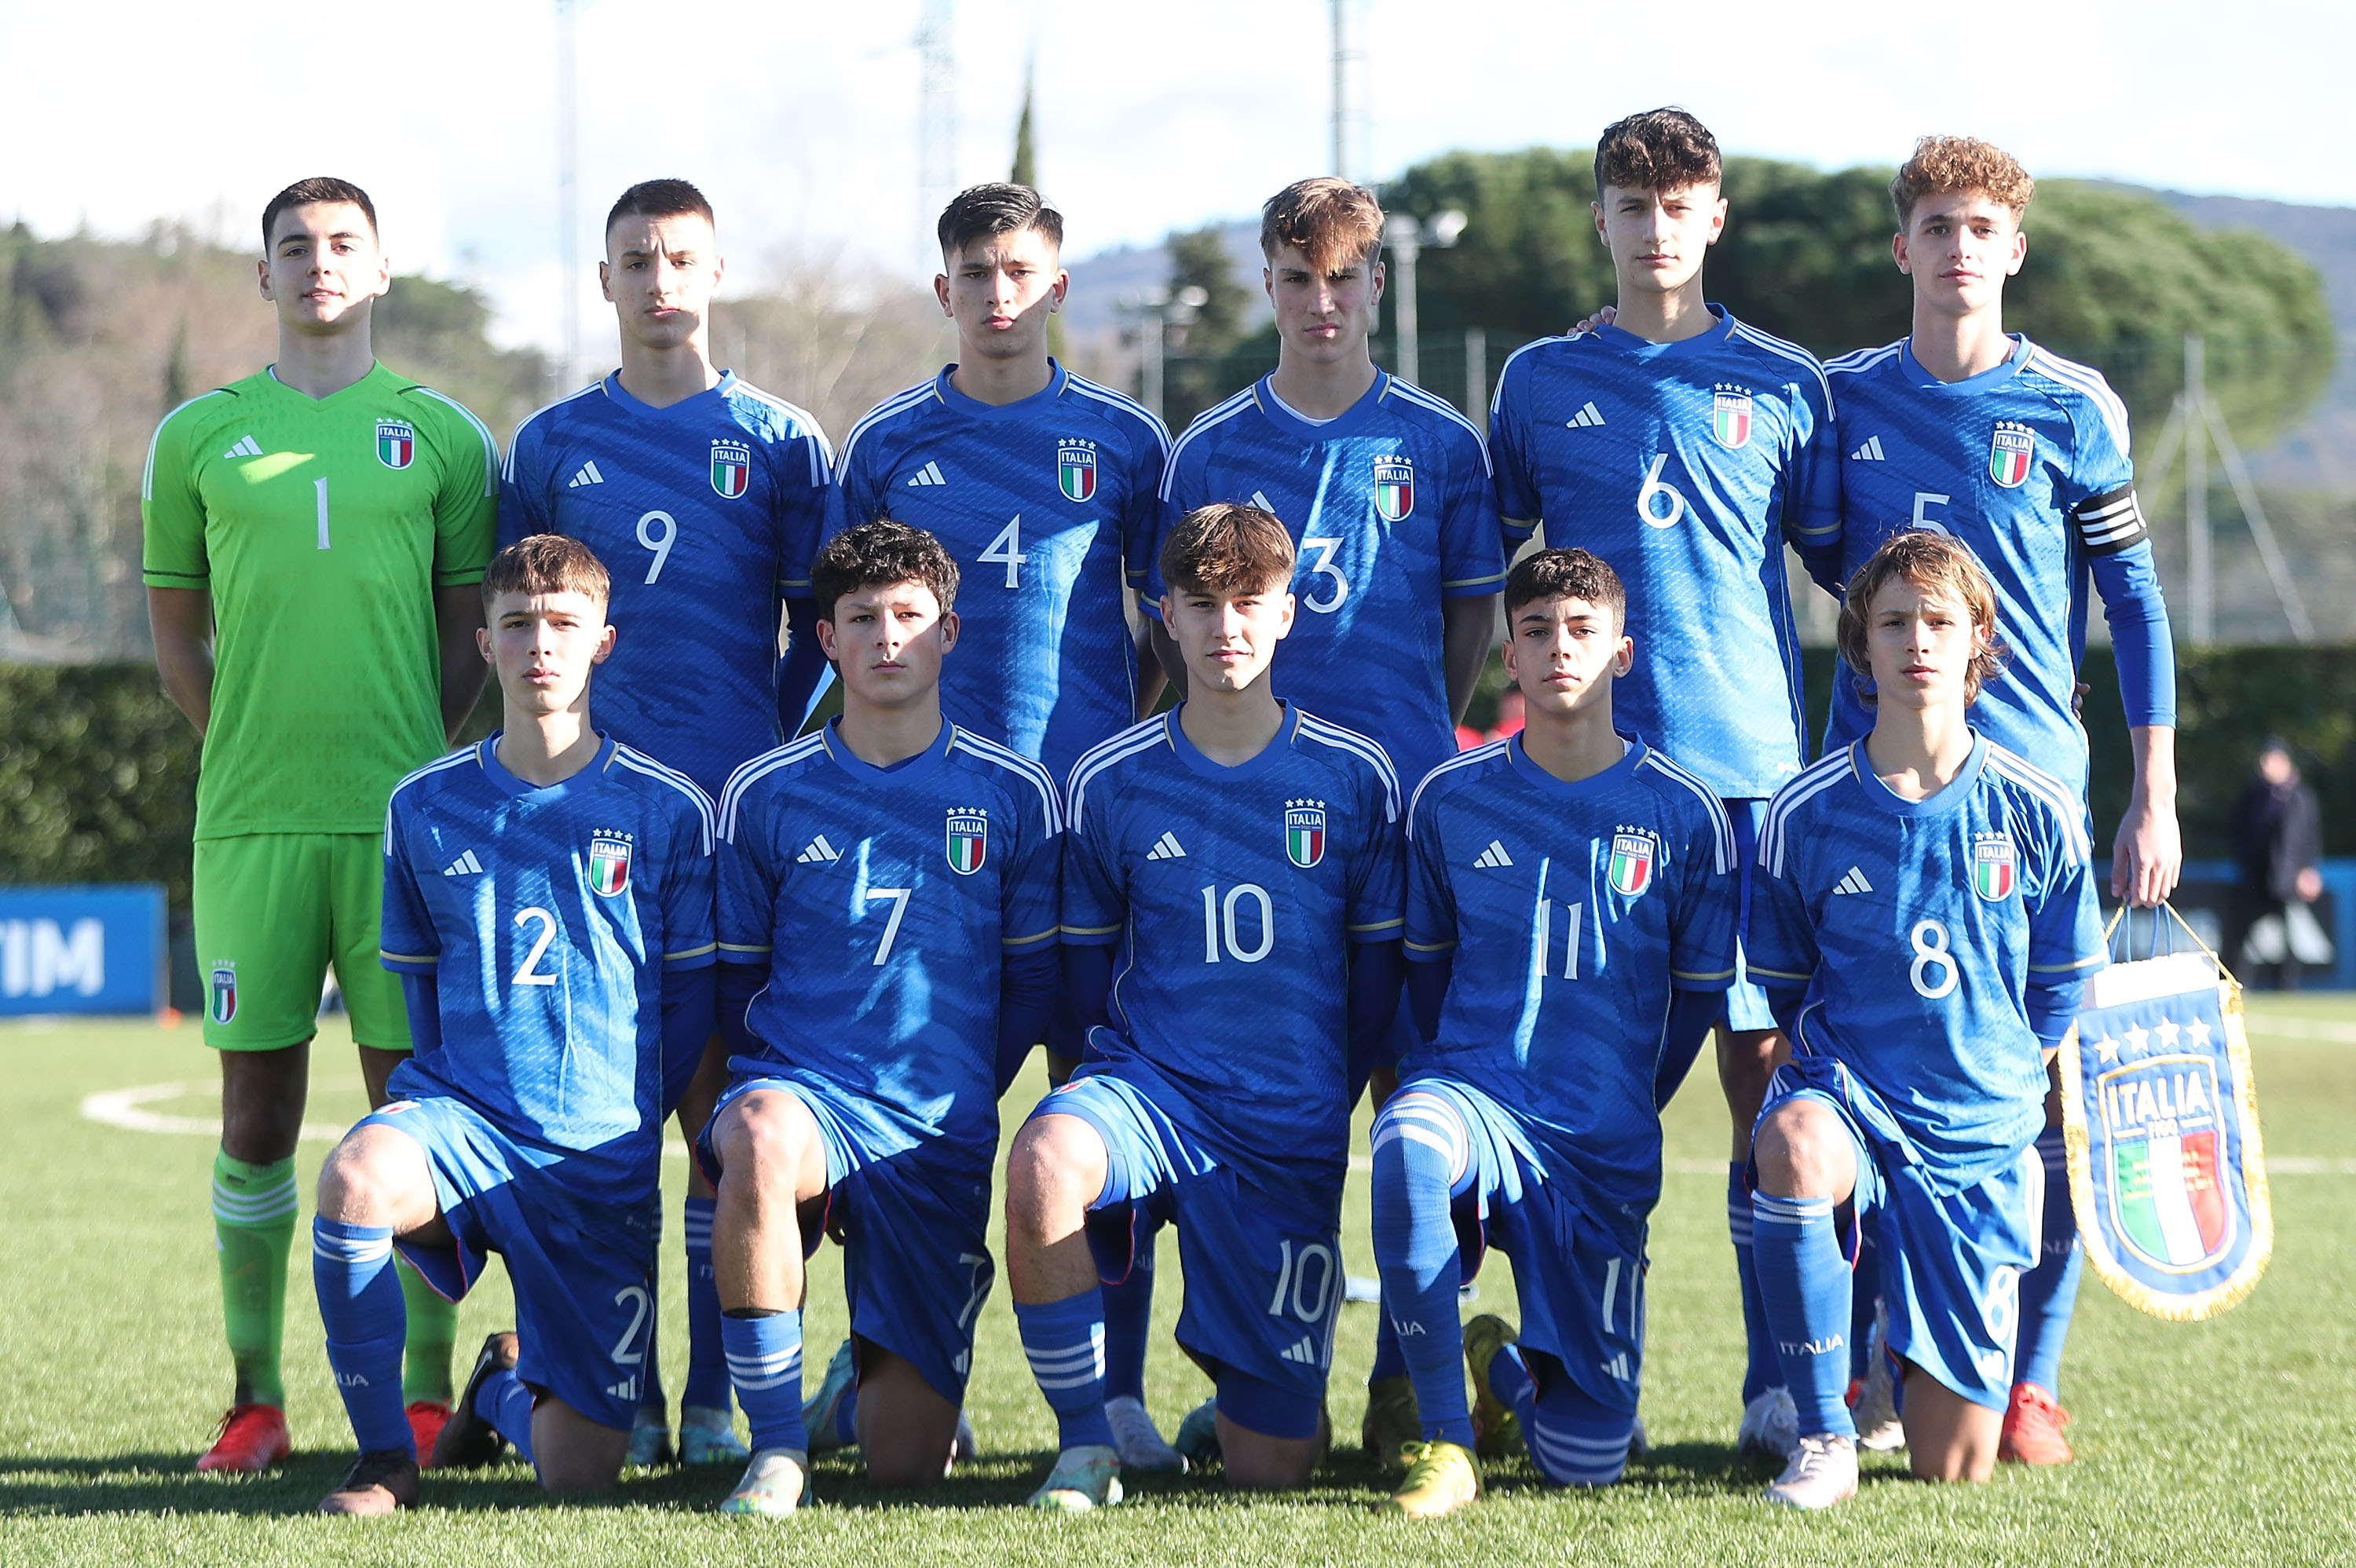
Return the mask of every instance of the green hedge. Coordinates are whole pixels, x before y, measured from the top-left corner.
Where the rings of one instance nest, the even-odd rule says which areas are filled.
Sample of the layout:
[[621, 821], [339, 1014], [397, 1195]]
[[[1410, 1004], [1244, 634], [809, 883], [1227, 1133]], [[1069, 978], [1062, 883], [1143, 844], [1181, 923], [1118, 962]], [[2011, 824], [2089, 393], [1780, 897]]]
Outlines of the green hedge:
[[[145, 665], [43, 667], [0, 664], [0, 885], [148, 881], [164, 883], [176, 908], [187, 905], [198, 746], [195, 734], [164, 694], [153, 667]], [[2276, 732], [2287, 738], [2320, 799], [2327, 853], [2356, 856], [2356, 646], [2320, 648], [2250, 648], [2179, 655], [2179, 807], [2189, 854], [2211, 858], [2231, 854], [2231, 814], [2262, 739]], [[2105, 844], [2126, 798], [2130, 769], [2115, 671], [2105, 650], [2087, 657], [2085, 718], [2094, 743], [2094, 802], [2098, 830]], [[1813, 728], [1820, 731], [1834, 664], [1829, 650], [1810, 650], [1805, 662]], [[1494, 661], [1473, 708], [1476, 722], [1489, 721], [1501, 677]], [[465, 733], [470, 738], [488, 732], [496, 721], [496, 696], [488, 690]]]

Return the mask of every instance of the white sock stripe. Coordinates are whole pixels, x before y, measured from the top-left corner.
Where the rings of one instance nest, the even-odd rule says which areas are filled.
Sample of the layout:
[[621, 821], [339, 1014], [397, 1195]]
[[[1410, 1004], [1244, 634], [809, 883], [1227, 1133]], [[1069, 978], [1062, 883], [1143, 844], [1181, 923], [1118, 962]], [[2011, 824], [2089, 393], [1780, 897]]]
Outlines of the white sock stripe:
[[381, 1261], [392, 1255], [392, 1243], [389, 1238], [376, 1241], [350, 1240], [315, 1236], [315, 1254], [332, 1263], [358, 1264]]
[[1044, 1350], [1026, 1350], [1026, 1360], [1035, 1374], [1059, 1374], [1093, 1367], [1100, 1371], [1107, 1362], [1101, 1340], [1095, 1343], [1067, 1349]]
[[767, 1377], [755, 1377], [732, 1370], [730, 1375], [733, 1385], [741, 1392], [762, 1392], [799, 1381], [799, 1370], [798, 1366], [793, 1371]]
[[796, 1350], [766, 1356], [742, 1356], [729, 1353], [725, 1359], [731, 1376], [741, 1381], [772, 1374], [797, 1375], [801, 1364], [800, 1350]]
[[1798, 1224], [1831, 1217], [1835, 1207], [1831, 1200], [1786, 1200], [1753, 1195], [1753, 1224]]
[[1616, 1439], [1585, 1437], [1577, 1433], [1549, 1427], [1542, 1418], [1528, 1429], [1529, 1436], [1537, 1445], [1558, 1453], [1582, 1454], [1594, 1457], [1624, 1456], [1631, 1445], [1631, 1436], [1625, 1434]]
[[1034, 1381], [1041, 1390], [1056, 1392], [1087, 1387], [1098, 1382], [1105, 1375], [1099, 1367], [1096, 1371], [1083, 1375], [1068, 1377], [1049, 1377], [1034, 1372]]

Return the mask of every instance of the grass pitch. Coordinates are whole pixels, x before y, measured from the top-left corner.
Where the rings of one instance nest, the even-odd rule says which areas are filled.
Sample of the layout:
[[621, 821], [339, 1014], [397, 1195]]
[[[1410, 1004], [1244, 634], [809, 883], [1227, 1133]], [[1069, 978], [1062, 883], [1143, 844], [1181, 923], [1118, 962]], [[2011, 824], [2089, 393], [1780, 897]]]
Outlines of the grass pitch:
[[[1655, 1224], [1644, 1416], [1655, 1448], [1621, 1486], [1590, 1495], [1551, 1491], [1520, 1464], [1493, 1469], [1486, 1499], [1451, 1519], [1420, 1527], [1375, 1515], [1386, 1483], [1355, 1445], [1375, 1309], [1345, 1307], [1331, 1397], [1340, 1444], [1312, 1489], [1276, 1499], [1237, 1499], [1215, 1482], [1142, 1480], [1121, 1508], [1077, 1520], [1034, 1517], [1018, 1508], [1054, 1449], [1054, 1422], [1028, 1377], [1001, 1285], [985, 1310], [970, 1403], [985, 1459], [918, 1496], [877, 1494], [841, 1458], [819, 1463], [819, 1508], [779, 1527], [723, 1521], [710, 1511], [734, 1477], [713, 1470], [632, 1475], [607, 1499], [552, 1503], [517, 1466], [425, 1483], [425, 1508], [392, 1520], [331, 1520], [308, 1511], [348, 1464], [350, 1441], [324, 1360], [305, 1243], [294, 1249], [286, 1352], [295, 1460], [265, 1477], [199, 1477], [190, 1467], [229, 1396], [207, 1201], [217, 1069], [193, 1027], [67, 1023], [0, 1026], [7, 1253], [16, 1270], [0, 1311], [0, 1563], [434, 1563], [696, 1564], [1137, 1563], [2263, 1563], [2356, 1562], [2356, 998], [2257, 1000], [2253, 1032], [2278, 1240], [2269, 1274], [2244, 1305], [2205, 1325], [2170, 1326], [2135, 1314], [2088, 1277], [2065, 1369], [2076, 1465], [2041, 1473], [2007, 1466], [1987, 1488], [1918, 1486], [1895, 1460], [1868, 1456], [1860, 1497], [1828, 1516], [1792, 1517], [1757, 1500], [1769, 1467], [1733, 1456], [1741, 1334], [1722, 1216], [1724, 1114], [1705, 1068], [1670, 1109], [1666, 1188]], [[345, 1036], [330, 1025], [316, 1046], [311, 1120], [324, 1135], [302, 1151], [305, 1189], [333, 1134], [365, 1110]], [[1166, 1432], [1208, 1387], [1167, 1339], [1179, 1287], [1174, 1245], [1166, 1243], [1150, 1403]], [[675, 1401], [685, 1354], [675, 1198], [686, 1167], [669, 1159], [661, 1354]], [[807, 1332], [815, 1368], [844, 1332], [838, 1253], [815, 1261]], [[498, 1271], [463, 1308], [459, 1357], [509, 1317]], [[1362, 1173], [1344, 1212], [1350, 1273], [1372, 1275]], [[1480, 1307], [1513, 1314], [1510, 1274], [1501, 1260], [1482, 1275]], [[1007, 1098], [1010, 1128], [1043, 1088], [1035, 1067]]]

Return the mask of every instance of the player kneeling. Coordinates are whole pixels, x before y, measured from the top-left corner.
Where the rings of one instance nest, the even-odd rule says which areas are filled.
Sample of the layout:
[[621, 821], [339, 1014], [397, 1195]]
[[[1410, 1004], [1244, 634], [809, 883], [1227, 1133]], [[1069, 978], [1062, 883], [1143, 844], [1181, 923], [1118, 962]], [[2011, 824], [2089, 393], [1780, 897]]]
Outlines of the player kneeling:
[[[939, 1481], [952, 1457], [977, 1321], [995, 1273], [985, 1239], [999, 1126], [996, 1099], [1044, 1030], [1054, 995], [1058, 945], [1060, 797], [1039, 765], [944, 720], [938, 700], [942, 663], [957, 643], [957, 564], [935, 536], [894, 521], [873, 521], [835, 537], [813, 565], [818, 638], [843, 680], [843, 713], [820, 731], [744, 764], [729, 782], [721, 810], [722, 1010], [733, 1074], [698, 1150], [718, 1189], [712, 1243], [726, 1358], [755, 1450], [723, 1513], [781, 1517], [805, 1500], [810, 1450], [857, 1441], [873, 1480], [899, 1487]], [[844, 1246], [853, 1355], [809, 1431], [800, 1398], [805, 1258], [829, 1232]]]
[[411, 774], [391, 794], [385, 835], [384, 965], [402, 975], [416, 1051], [389, 1079], [395, 1102], [359, 1123], [328, 1158], [319, 1182], [313, 1268], [329, 1360], [361, 1452], [349, 1475], [319, 1505], [328, 1514], [382, 1514], [417, 1501], [417, 1456], [400, 1396], [404, 1310], [391, 1260], [396, 1245], [439, 1295], [456, 1301], [498, 1252], [514, 1287], [519, 1332], [491, 1336], [432, 1456], [435, 1465], [483, 1465], [511, 1442], [552, 1490], [607, 1488], [618, 1477], [640, 1392], [656, 1235], [661, 1125], [697, 1067], [713, 1019], [713, 848], [711, 802], [690, 782], [590, 728], [589, 676], [612, 649], [607, 573], [584, 544], [543, 534], [502, 549], [482, 582], [488, 629], [477, 635], [504, 695], [502, 731]]
[[[1646, 1222], [1662, 1188], [1660, 1105], [1689, 1068], [1733, 978], [1739, 903], [1733, 829], [1711, 789], [1658, 753], [1613, 731], [1612, 684], [1633, 666], [1623, 586], [1611, 567], [1585, 550], [1547, 549], [1518, 563], [1505, 587], [1505, 673], [1525, 697], [1526, 730], [1441, 764], [1418, 785], [1408, 815], [1408, 991], [1423, 1037], [1373, 1129], [1373, 1233], [1384, 1293], [1414, 1381], [1424, 1441], [1406, 1445], [1407, 1476], [1387, 1508], [1430, 1518], [1470, 1501], [1479, 1489], [1472, 1448], [1496, 1453], [1518, 1432], [1541, 1474], [1556, 1484], [1604, 1485], [1619, 1479], [1630, 1450], [1639, 1390]], [[1523, 1321], [1519, 1334], [1491, 1316], [1460, 1328], [1457, 1294], [1492, 1244], [1512, 1258]], [[1469, 1351], [1480, 1407], [1468, 1412], [1461, 1359]]]
[[2083, 977], [2105, 963], [2083, 810], [2071, 789], [1972, 731], [1966, 709], [1998, 664], [1993, 589], [1968, 550], [1947, 536], [1914, 530], [1888, 539], [1850, 581], [1838, 630], [1842, 661], [1879, 694], [1870, 734], [1804, 772], [1774, 796], [1762, 839], [1747, 949], [1791, 1035], [1794, 1060], [1776, 1072], [1754, 1141], [1754, 1232], [1761, 1282], [1803, 1438], [1769, 1499], [1797, 1508], [1825, 1508], [1854, 1494], [1858, 1477], [1852, 1422], [1845, 1404], [1857, 1216], [1876, 1213], [1890, 1320], [1886, 1346], [1903, 1376], [1903, 1420], [1914, 1473], [1929, 1480], [1989, 1477], [2013, 1373], [2018, 1278], [2039, 1259], [2045, 1172], [2033, 1144], [2044, 1123], [2046, 1059], [2070, 1029]]
[[[1106, 1414], [1103, 1279], [1119, 1281], [1131, 1268], [1133, 1236], [1161, 1221], [1177, 1225], [1187, 1291], [1176, 1337], [1216, 1385], [1215, 1426], [1231, 1483], [1258, 1488], [1301, 1485], [1320, 1463], [1331, 1436], [1322, 1406], [1343, 1282], [1338, 1231], [1351, 1109], [1397, 1005], [1402, 896], [1397, 779], [1378, 745], [1277, 700], [1267, 672], [1293, 616], [1293, 545], [1281, 522], [1255, 507], [1216, 504], [1189, 514], [1163, 543], [1162, 617], [1186, 662], [1188, 699], [1085, 754], [1069, 783], [1064, 912], [1067, 982], [1076, 1013], [1091, 1023], [1078, 1075], [1042, 1102], [1017, 1138], [1009, 1165], [1008, 1237], [1015, 1317], [1031, 1370], [1059, 1421], [1061, 1454], [1032, 1506], [1078, 1510], [1119, 1499], [1119, 1467]], [[1125, 943], [1119, 989], [1111, 987], [1116, 943]]]

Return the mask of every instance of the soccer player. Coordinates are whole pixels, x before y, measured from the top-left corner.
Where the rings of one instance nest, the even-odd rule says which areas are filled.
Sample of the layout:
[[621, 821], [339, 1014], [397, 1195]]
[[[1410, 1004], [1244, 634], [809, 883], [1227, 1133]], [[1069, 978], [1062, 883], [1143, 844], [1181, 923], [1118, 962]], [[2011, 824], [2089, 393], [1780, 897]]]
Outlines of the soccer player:
[[505, 718], [498, 734], [412, 773], [393, 791], [384, 824], [384, 967], [402, 976], [418, 1049], [390, 1083], [398, 1099], [360, 1122], [329, 1157], [320, 1178], [313, 1262], [329, 1360], [361, 1453], [349, 1473], [319, 1504], [323, 1513], [382, 1515], [418, 1500], [417, 1456], [395, 1390], [404, 1313], [391, 1269], [396, 1247], [451, 1301], [464, 1296], [497, 1251], [513, 1285], [519, 1329], [490, 1336], [434, 1455], [439, 1465], [480, 1466], [511, 1443], [552, 1491], [610, 1487], [623, 1463], [648, 1350], [662, 1120], [701, 1060], [714, 1009], [713, 825], [711, 803], [691, 782], [592, 728], [590, 674], [616, 644], [605, 616], [608, 573], [580, 541], [542, 534], [501, 550], [485, 577], [482, 656], [497, 665]]
[[753, 1428], [754, 1455], [723, 1512], [779, 1517], [804, 1501], [812, 1441], [803, 1417], [800, 1370], [806, 1254], [830, 1232], [844, 1245], [855, 1374], [825, 1411], [834, 1445], [859, 1444], [871, 1478], [888, 1487], [937, 1483], [951, 1460], [979, 1315], [995, 1275], [985, 1236], [999, 1127], [996, 1101], [1044, 1028], [1058, 970], [1060, 796], [1040, 765], [943, 717], [941, 671], [960, 639], [958, 562], [929, 533], [887, 519], [860, 526], [830, 540], [813, 565], [819, 638], [843, 683], [841, 718], [738, 770], [721, 806], [723, 1008], [736, 1047], [732, 1080], [698, 1148], [718, 1182], [714, 1244], [728, 1363]]
[[[798, 731], [816, 674], [781, 676], [777, 648], [781, 600], [798, 622], [789, 662], [823, 670], [808, 622], [809, 563], [823, 528], [832, 453], [813, 417], [714, 367], [708, 350], [712, 299], [725, 272], [709, 202], [687, 181], [658, 178], [626, 189], [608, 214], [599, 281], [616, 315], [622, 357], [618, 370], [530, 416], [519, 427], [504, 467], [499, 530], [504, 540], [549, 530], [582, 539], [620, 570], [610, 615], [625, 634], [599, 678], [599, 715], [612, 735], [683, 772], [716, 799], [734, 768]], [[747, 1453], [734, 1430], [710, 1247], [713, 1196], [692, 1166], [684, 1211], [691, 1359], [680, 1408], [680, 1455], [687, 1463], [743, 1462]], [[658, 1463], [670, 1449], [664, 1391], [650, 1359], [631, 1462]], [[725, 1048], [715, 1035], [703, 1070], [679, 1109], [683, 1136], [701, 1133], [725, 1078]]]
[[959, 361], [878, 404], [852, 430], [843, 445], [829, 528], [835, 534], [886, 515], [936, 535], [959, 565], [965, 599], [958, 613], [961, 655], [943, 671], [942, 703], [962, 727], [1042, 763], [1060, 781], [1082, 753], [1151, 709], [1163, 685], [1160, 666], [1141, 657], [1124, 615], [1124, 598], [1143, 581], [1169, 437], [1161, 421], [1133, 400], [1074, 374], [1049, 357], [1047, 326], [1069, 289], [1059, 258], [1064, 218], [1026, 186], [985, 183], [962, 192], [941, 212], [937, 231], [944, 260], [935, 294], [957, 330]]
[[[2112, 641], [2134, 759], [2133, 790], [2112, 848], [2110, 893], [2136, 905], [2155, 905], [2171, 892], [2182, 869], [2174, 768], [2175, 677], [2169, 624], [2144, 519], [2134, 491], [2126, 411], [2098, 372], [2003, 330], [2002, 287], [2023, 265], [2029, 239], [2020, 225], [2034, 183], [2013, 157], [1982, 141], [1924, 137], [1890, 185], [1900, 227], [1892, 254], [1912, 283], [1914, 313], [1909, 337], [1827, 365], [1840, 411], [1845, 571], [1853, 572], [1895, 531], [1932, 528], [1962, 540], [1993, 581], [2012, 659], [1987, 681], [1973, 717], [1981, 732], [2086, 797], [2090, 751], [2073, 700], [2092, 588], [2100, 594]], [[2049, 1183], [2040, 1264], [2021, 1282], [2019, 1375], [2005, 1422], [2004, 1456], [2038, 1464], [2069, 1461], [2057, 1376], [2083, 1260], [2067, 1181], [2056, 1091], [2055, 1113], [2039, 1144]], [[1874, 722], [1860, 678], [1837, 681], [1826, 749], [1852, 742]]]
[[1337, 1232], [1351, 1110], [1399, 996], [1400, 865], [1397, 779], [1379, 746], [1274, 696], [1269, 667], [1294, 622], [1292, 540], [1284, 525], [1258, 507], [1213, 504], [1190, 516], [1162, 546], [1160, 613], [1185, 660], [1187, 700], [1100, 745], [1076, 767], [1070, 783], [1063, 913], [1068, 985], [1093, 1023], [1080, 1072], [1044, 1100], [1018, 1136], [1009, 1164], [1008, 1243], [1015, 1317], [1031, 1370], [1059, 1422], [1061, 1453], [1031, 1505], [1076, 1511], [1119, 1500], [1119, 1467], [1105, 1408], [1105, 1317], [1099, 1284], [1129, 1274], [1135, 1232], [1161, 1221], [1178, 1224], [1187, 1288], [1177, 1339], [1216, 1384], [1215, 1427], [1230, 1482], [1250, 1488], [1300, 1485], [1321, 1461], [1330, 1436], [1321, 1410], [1343, 1280]]
[[[1751, 326], [1705, 299], [1702, 263], [1727, 220], [1719, 149], [1708, 131], [1685, 111], [1661, 108], [1609, 125], [1596, 145], [1594, 222], [1616, 268], [1618, 301], [1610, 325], [1525, 347], [1505, 365], [1490, 419], [1499, 499], [1510, 542], [1526, 539], [1543, 521], [1547, 544], [1586, 548], [1611, 564], [1628, 585], [1630, 635], [1644, 655], [1614, 690], [1622, 727], [1688, 766], [1723, 799], [1737, 834], [1745, 880], [1763, 799], [1799, 771], [1805, 752], [1800, 667], [1783, 558], [1787, 539], [1829, 583], [1841, 521], [1832, 408], [1821, 368], [1806, 351]], [[1750, 1131], [1782, 1043], [1762, 994], [1738, 971], [1718, 1036], [1717, 1061], [1732, 1123], [1727, 1210], [1741, 1287], [1747, 1349], [1740, 1445], [1783, 1456], [1795, 1438], [1751, 1268], [1746, 1169]]]
[[2083, 977], [2106, 963], [2083, 804], [2074, 789], [1973, 730], [1966, 710], [2000, 666], [1996, 594], [1969, 551], [1950, 537], [1912, 529], [1886, 540], [1849, 583], [1838, 628], [1843, 664], [1874, 682], [1873, 729], [1778, 791], [1762, 833], [1749, 937], [1751, 960], [1791, 1034], [1793, 1057], [1775, 1075], [1755, 1138], [1754, 1233], [1760, 1279], [1802, 1437], [1769, 1499], [1803, 1509], [1827, 1507], [1855, 1493], [1858, 1466], [1847, 1387], [1855, 1225], [1869, 1214], [1878, 1227], [1889, 1354], [1903, 1368], [1903, 1424], [1915, 1476], [1985, 1481], [1992, 1472], [2013, 1372], [2019, 1277], [2037, 1261], [2046, 1175], [2034, 1144], [2044, 1117], [2048, 1060], [2071, 1028]]
[[[966, 596], [959, 613], [960, 656], [945, 669], [944, 701], [961, 725], [1044, 764], [1060, 783], [1085, 752], [1153, 710], [1164, 686], [1163, 667], [1132, 637], [1124, 601], [1142, 583], [1158, 530], [1158, 493], [1171, 442], [1162, 421], [1131, 400], [1074, 374], [1049, 357], [1047, 325], [1066, 296], [1062, 216], [1027, 186], [985, 183], [958, 194], [937, 220], [944, 265], [935, 293], [958, 334], [959, 361], [877, 405], [851, 432], [843, 447], [830, 525], [837, 532], [886, 515], [933, 532], [960, 564]], [[1132, 1283], [1116, 1292], [1115, 1328], [1134, 1317], [1133, 1355], [1117, 1358], [1110, 1416], [1127, 1464], [1152, 1469], [1181, 1466], [1143, 1407], [1144, 1336], [1152, 1287], [1149, 1248]], [[846, 1343], [810, 1403], [818, 1447], [830, 1447], [838, 1424], [825, 1419], [852, 1373]], [[1078, 1058], [1077, 1025], [1061, 1012], [1050, 1019], [1050, 1075], [1061, 1083]]]
[[[1273, 679], [1276, 693], [1377, 741], [1407, 778], [1417, 778], [1456, 753], [1455, 731], [1491, 649], [1505, 566], [1487, 453], [1479, 432], [1444, 401], [1375, 367], [1369, 347], [1386, 278], [1380, 253], [1385, 216], [1373, 194], [1341, 178], [1296, 181], [1265, 203], [1259, 240], [1280, 338], [1279, 365], [1269, 376], [1198, 417], [1176, 443], [1162, 488], [1163, 528], [1212, 502], [1251, 503], [1283, 520], [1298, 549], [1298, 620]], [[1369, 1450], [1388, 1456], [1416, 1433], [1406, 1373], [1387, 1322], [1380, 1328], [1362, 1436]], [[1117, 1293], [1107, 1348], [1119, 1381], [1144, 1355], [1144, 1320]], [[1375, 1065], [1377, 1093], [1387, 1092], [1411, 1030], [1401, 1015]], [[1185, 668], [1164, 628], [1154, 635], [1172, 679], [1183, 687]], [[1170, 584], [1149, 578], [1149, 609]]]
[[[377, 964], [382, 869], [378, 845], [387, 795], [404, 773], [440, 752], [471, 710], [485, 672], [473, 638], [483, 615], [477, 586], [492, 550], [497, 477], [490, 433], [458, 403], [375, 362], [371, 307], [391, 282], [369, 197], [348, 181], [310, 177], [284, 188], [264, 208], [259, 287], [278, 315], [278, 355], [270, 368], [175, 408], [157, 428], [143, 478], [144, 579], [163, 684], [204, 740], [192, 873], [197, 949], [210, 991], [203, 1037], [221, 1054], [223, 1135], [213, 1166], [212, 1202], [235, 1393], [200, 1470], [261, 1471], [289, 1455], [280, 1360], [287, 1264], [298, 1209], [294, 1167], [324, 975], [334, 967], [372, 1105], [412, 1045], [401, 989]], [[447, 1415], [455, 1313], [403, 1268], [410, 1336], [403, 1381], [414, 1432], [427, 1444]]]
[[[1424, 1440], [1408, 1445], [1408, 1473], [1387, 1507], [1414, 1518], [1438, 1517], [1477, 1495], [1476, 1439], [1520, 1435], [1541, 1474], [1555, 1484], [1608, 1485], [1622, 1473], [1633, 1433], [1642, 1357], [1646, 1225], [1662, 1185], [1659, 1101], [1690, 1066], [1733, 978], [1739, 908], [1733, 831], [1715, 793], [1681, 767], [1613, 728], [1612, 688], [1634, 663], [1622, 585], [1610, 567], [1586, 550], [1546, 549], [1522, 560], [1507, 578], [1505, 670], [1525, 699], [1526, 728], [1442, 764], [1417, 786], [1408, 807], [1406, 950], [1422, 1045], [1411, 1053], [1373, 1133], [1374, 1242], [1384, 1289], [1414, 1381]], [[1461, 1328], [1457, 1295], [1492, 1244], [1512, 1258], [1523, 1323], [1519, 1335], [1493, 1315]], [[1482, 1420], [1467, 1408], [1461, 1360], [1469, 1349]]]

